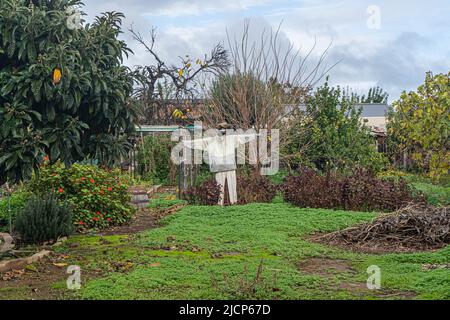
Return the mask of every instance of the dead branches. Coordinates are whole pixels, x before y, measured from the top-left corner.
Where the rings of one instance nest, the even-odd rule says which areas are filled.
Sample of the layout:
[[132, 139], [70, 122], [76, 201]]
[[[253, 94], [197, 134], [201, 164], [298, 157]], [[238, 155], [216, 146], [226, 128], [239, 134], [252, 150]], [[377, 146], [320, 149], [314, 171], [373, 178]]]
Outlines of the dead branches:
[[397, 251], [420, 250], [438, 249], [450, 244], [450, 207], [442, 207], [438, 208], [422, 204], [419, 204], [406, 207], [394, 213], [383, 215], [372, 222], [364, 224], [341, 231], [325, 235], [316, 239], [322, 242], [344, 245], [353, 245], [362, 248], [383, 248], [383, 251]]

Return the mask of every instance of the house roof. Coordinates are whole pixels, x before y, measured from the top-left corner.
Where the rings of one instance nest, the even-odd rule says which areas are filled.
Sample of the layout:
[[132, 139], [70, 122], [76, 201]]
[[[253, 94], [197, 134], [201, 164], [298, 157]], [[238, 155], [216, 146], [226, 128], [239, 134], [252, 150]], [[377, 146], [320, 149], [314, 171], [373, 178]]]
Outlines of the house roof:
[[385, 117], [388, 111], [388, 105], [386, 104], [381, 104], [376, 103], [372, 104], [361, 104], [358, 106], [362, 107], [362, 116], [363, 118], [376, 117]]

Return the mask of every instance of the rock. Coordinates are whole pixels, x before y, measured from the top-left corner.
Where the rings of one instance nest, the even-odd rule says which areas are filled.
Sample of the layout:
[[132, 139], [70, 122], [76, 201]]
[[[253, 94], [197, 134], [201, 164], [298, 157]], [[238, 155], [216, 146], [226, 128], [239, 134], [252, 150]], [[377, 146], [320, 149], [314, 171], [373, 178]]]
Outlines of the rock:
[[6, 252], [11, 250], [14, 248], [13, 239], [9, 234], [5, 233], [0, 233], [0, 238], [2, 239], [0, 242], [0, 253]]

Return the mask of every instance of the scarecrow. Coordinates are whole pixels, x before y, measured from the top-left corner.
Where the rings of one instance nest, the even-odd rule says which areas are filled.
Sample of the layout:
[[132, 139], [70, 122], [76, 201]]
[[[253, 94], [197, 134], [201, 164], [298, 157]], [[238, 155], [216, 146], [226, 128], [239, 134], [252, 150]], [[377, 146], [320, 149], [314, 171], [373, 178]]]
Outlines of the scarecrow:
[[216, 135], [190, 141], [183, 141], [184, 145], [192, 149], [206, 151], [208, 156], [210, 171], [215, 174], [215, 179], [221, 190], [219, 201], [219, 205], [223, 206], [225, 198], [225, 185], [227, 184], [229, 195], [230, 204], [234, 204], [238, 203], [236, 169], [237, 171], [236, 158], [236, 150], [238, 147], [256, 139], [259, 135], [255, 134], [238, 134], [227, 132], [232, 128], [228, 124], [223, 123], [218, 125], [219, 129]]

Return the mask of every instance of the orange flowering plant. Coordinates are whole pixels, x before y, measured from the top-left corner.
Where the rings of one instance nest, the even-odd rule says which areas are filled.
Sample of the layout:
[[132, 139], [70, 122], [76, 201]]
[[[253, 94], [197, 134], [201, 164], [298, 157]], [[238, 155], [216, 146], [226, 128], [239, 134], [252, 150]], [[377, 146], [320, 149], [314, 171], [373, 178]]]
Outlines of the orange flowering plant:
[[74, 224], [81, 230], [96, 228], [97, 229], [103, 229], [127, 222], [132, 216], [135, 210], [130, 204], [131, 198], [129, 191], [131, 179], [125, 175], [118, 169], [112, 170], [107, 170], [101, 169], [95, 166], [76, 164], [70, 167], [66, 167], [59, 162], [52, 165], [45, 163], [41, 168], [39, 175], [34, 176], [29, 185], [30, 191], [36, 193], [55, 192], [62, 199], [66, 200], [72, 205], [74, 213]]

